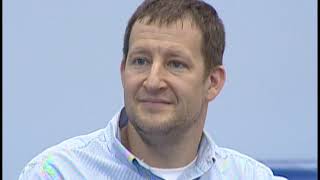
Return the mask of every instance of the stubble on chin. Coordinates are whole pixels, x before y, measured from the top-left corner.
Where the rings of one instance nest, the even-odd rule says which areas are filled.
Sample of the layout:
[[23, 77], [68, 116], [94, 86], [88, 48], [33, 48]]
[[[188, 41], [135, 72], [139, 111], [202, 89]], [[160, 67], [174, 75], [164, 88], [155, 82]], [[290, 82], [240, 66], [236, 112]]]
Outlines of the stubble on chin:
[[181, 122], [180, 122], [171, 116], [167, 114], [163, 115], [149, 115], [139, 116], [131, 120], [132, 124], [140, 131], [147, 135], [157, 135], [161, 136], [171, 134], [176, 129], [180, 126]]
[[180, 118], [176, 115], [168, 112], [167, 114], [161, 115], [150, 114], [146, 113], [142, 114], [136, 113], [128, 114], [130, 124], [131, 124], [144, 142], [149, 145], [158, 146], [162, 144], [166, 144], [170, 143], [174, 144], [183, 136], [184, 132], [188, 130], [197, 121], [195, 121], [181, 117]]

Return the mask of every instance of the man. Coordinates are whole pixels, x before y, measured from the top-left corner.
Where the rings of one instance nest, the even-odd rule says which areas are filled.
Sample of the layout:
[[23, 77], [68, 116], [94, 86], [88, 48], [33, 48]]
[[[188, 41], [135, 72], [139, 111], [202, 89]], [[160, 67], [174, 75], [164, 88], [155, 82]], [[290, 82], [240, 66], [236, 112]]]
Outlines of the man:
[[129, 21], [124, 38], [123, 57], [121, 65], [121, 78], [124, 91], [124, 108], [117, 113], [105, 128], [88, 135], [72, 138], [58, 145], [48, 149], [35, 158], [28, 164], [20, 175], [20, 179], [113, 179], [117, 180], [162, 179], [174, 180], [179, 179], [219, 179], [231, 180], [236, 179], [253, 180], [272, 179], [273, 175], [269, 168], [251, 158], [232, 150], [218, 147], [208, 136], [204, 129], [205, 121], [209, 102], [217, 96], [224, 85], [225, 77], [225, 71], [222, 65], [222, 60], [225, 44], [225, 34], [222, 22], [214, 8], [202, 1], [190, 0], [146, 0], [138, 8]]

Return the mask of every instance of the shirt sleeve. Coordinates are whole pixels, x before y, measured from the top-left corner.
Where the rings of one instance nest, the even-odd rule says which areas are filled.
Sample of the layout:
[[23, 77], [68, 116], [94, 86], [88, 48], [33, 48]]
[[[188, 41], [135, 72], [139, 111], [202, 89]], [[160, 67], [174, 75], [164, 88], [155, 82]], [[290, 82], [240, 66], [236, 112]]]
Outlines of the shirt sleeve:
[[61, 174], [58, 170], [54, 165], [47, 162], [30, 162], [22, 171], [19, 177], [19, 180], [60, 180], [64, 179]]
[[272, 180], [289, 180], [287, 178], [279, 176], [274, 176]]
[[254, 180], [286, 180], [288, 179], [284, 177], [276, 176], [274, 175], [271, 169], [265, 166], [258, 165], [254, 168], [256, 168], [254, 175]]

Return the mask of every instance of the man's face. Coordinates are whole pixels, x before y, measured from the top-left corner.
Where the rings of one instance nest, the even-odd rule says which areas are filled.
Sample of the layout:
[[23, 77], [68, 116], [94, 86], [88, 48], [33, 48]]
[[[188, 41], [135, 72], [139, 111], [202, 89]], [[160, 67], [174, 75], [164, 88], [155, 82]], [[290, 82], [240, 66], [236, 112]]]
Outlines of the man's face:
[[136, 129], [146, 134], [160, 134], [164, 135], [171, 132], [180, 132], [189, 128], [197, 121], [205, 118], [208, 101], [213, 98], [207, 93], [210, 85], [210, 75], [208, 81], [204, 76], [205, 69], [204, 64], [204, 60], [201, 51], [201, 32], [196, 26], [192, 25], [188, 19], [185, 19], [182, 26], [181, 22], [174, 23], [168, 26], [164, 25], [152, 24], [148, 25], [143, 22], [137, 21], [133, 26], [129, 42], [129, 49], [127, 59], [121, 66], [121, 74], [124, 91], [124, 98], [126, 110], [130, 121]]

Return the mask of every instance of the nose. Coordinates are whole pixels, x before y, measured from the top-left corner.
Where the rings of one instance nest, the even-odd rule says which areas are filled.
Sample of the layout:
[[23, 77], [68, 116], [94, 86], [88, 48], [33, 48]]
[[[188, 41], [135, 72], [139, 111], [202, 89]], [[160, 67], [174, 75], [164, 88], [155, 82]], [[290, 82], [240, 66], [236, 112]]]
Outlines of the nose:
[[167, 85], [165, 81], [165, 71], [161, 64], [159, 63], [153, 63], [149, 72], [146, 77], [145, 81], [143, 83], [144, 88], [150, 93], [156, 93], [165, 89], [166, 89]]

